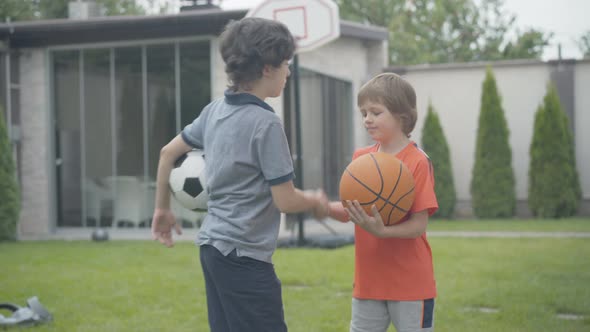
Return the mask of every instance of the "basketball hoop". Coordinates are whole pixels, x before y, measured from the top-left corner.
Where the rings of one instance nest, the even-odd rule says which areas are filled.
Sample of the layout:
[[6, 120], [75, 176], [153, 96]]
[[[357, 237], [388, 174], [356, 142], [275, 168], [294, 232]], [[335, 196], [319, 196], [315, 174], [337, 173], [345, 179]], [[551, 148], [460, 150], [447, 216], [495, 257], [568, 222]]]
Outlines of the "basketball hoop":
[[338, 6], [331, 0], [266, 0], [256, 7], [252, 9], [247, 13], [246, 17], [259, 17], [281, 22], [286, 25], [297, 40], [297, 52], [300, 53], [309, 51], [326, 44], [338, 38], [340, 34], [340, 27]]

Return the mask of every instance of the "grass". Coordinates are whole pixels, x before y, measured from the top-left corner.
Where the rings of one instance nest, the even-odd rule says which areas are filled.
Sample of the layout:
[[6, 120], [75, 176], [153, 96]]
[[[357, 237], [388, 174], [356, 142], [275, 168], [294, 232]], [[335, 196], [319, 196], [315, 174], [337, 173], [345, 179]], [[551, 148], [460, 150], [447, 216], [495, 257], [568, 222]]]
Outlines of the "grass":
[[[23, 305], [28, 297], [36, 295], [55, 317], [54, 323], [34, 327], [36, 331], [208, 331], [205, 292], [198, 257], [198, 248], [189, 242], [179, 243], [174, 249], [166, 249], [153, 242], [137, 241], [113, 241], [104, 243], [51, 241], [0, 244], [0, 302], [10, 302]], [[497, 238], [474, 239], [441, 237], [429, 239], [434, 256], [438, 290], [435, 317], [436, 331], [590, 331], [590, 241], [586, 239], [562, 238], [507, 239]], [[350, 246], [334, 250], [306, 249], [279, 249], [274, 257], [277, 272], [282, 281], [286, 317], [291, 332], [325, 332], [348, 331], [354, 248]], [[559, 312], [585, 316], [583, 320], [562, 320], [555, 317]], [[481, 307], [497, 309], [497, 313], [483, 313], [473, 309]]]
[[487, 220], [455, 220], [433, 219], [428, 226], [428, 231], [508, 231], [531, 232], [590, 232], [590, 220], [581, 218], [570, 218], [566, 219], [509, 219]]

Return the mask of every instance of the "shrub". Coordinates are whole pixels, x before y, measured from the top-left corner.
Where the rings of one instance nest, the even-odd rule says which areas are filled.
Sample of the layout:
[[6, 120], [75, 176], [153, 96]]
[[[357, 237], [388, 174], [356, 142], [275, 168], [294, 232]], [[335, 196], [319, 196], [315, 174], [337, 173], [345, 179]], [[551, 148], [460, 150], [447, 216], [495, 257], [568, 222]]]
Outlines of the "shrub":
[[422, 145], [425, 151], [428, 155], [433, 163], [435, 179], [435, 192], [439, 204], [439, 208], [433, 217], [448, 218], [452, 217], [454, 211], [456, 200], [456, 194], [451, 164], [449, 147], [437, 114], [434, 110], [432, 104], [429, 104], [428, 111], [422, 132]]
[[509, 142], [509, 132], [501, 103], [501, 98], [498, 93], [495, 79], [492, 70], [488, 67], [485, 79], [483, 83], [481, 105], [476, 142], [475, 161], [472, 176], [471, 189], [473, 210], [475, 215], [480, 218], [508, 218], [514, 215], [516, 205], [515, 180], [512, 164], [512, 154]]
[[576, 214], [581, 196], [581, 190], [576, 165], [572, 131], [570, 130], [568, 117], [563, 110], [556, 90], [553, 85], [549, 85], [543, 104], [539, 106], [535, 116], [534, 130], [530, 150], [529, 184], [528, 193], [528, 204], [531, 211], [535, 216], [546, 218], [554, 218], [567, 217]]

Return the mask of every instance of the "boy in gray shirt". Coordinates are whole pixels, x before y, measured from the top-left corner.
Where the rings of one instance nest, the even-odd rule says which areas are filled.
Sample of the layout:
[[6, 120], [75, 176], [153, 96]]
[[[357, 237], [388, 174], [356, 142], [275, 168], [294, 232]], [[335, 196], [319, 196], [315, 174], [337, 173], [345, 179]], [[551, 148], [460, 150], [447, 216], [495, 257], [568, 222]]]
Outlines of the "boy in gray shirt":
[[289, 61], [295, 52], [295, 42], [285, 25], [278, 22], [257, 18], [245, 18], [227, 25], [221, 36], [220, 48], [230, 83], [224, 97], [213, 101], [205, 107], [199, 117], [161, 150], [157, 178], [156, 204], [152, 224], [152, 236], [167, 246], [173, 246], [172, 229], [181, 232], [170, 209], [169, 176], [175, 159], [194, 148], [203, 149], [206, 155], [207, 187], [209, 193], [208, 212], [198, 237], [201, 262], [206, 284], [209, 323], [211, 331], [278, 332], [287, 330], [284, 320], [280, 282], [275, 273], [271, 258], [276, 246], [280, 223], [280, 213], [312, 211], [317, 218], [324, 218], [328, 212], [328, 201], [323, 191], [300, 191], [293, 186], [293, 166], [285, 134], [279, 118], [264, 100], [269, 97], [279, 97], [290, 74]]

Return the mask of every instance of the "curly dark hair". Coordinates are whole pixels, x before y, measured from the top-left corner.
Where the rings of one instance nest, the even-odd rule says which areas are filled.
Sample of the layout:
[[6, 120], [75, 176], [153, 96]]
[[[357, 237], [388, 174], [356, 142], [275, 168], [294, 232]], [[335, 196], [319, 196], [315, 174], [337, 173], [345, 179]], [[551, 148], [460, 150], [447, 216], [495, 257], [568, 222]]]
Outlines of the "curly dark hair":
[[295, 39], [284, 24], [274, 21], [261, 18], [248, 17], [240, 20], [230, 22], [225, 28], [220, 38], [220, 49], [222, 58], [226, 65], [225, 69], [230, 84], [228, 88], [235, 91], [262, 77], [262, 72], [265, 65], [280, 66], [282, 62], [293, 57], [296, 47]]

